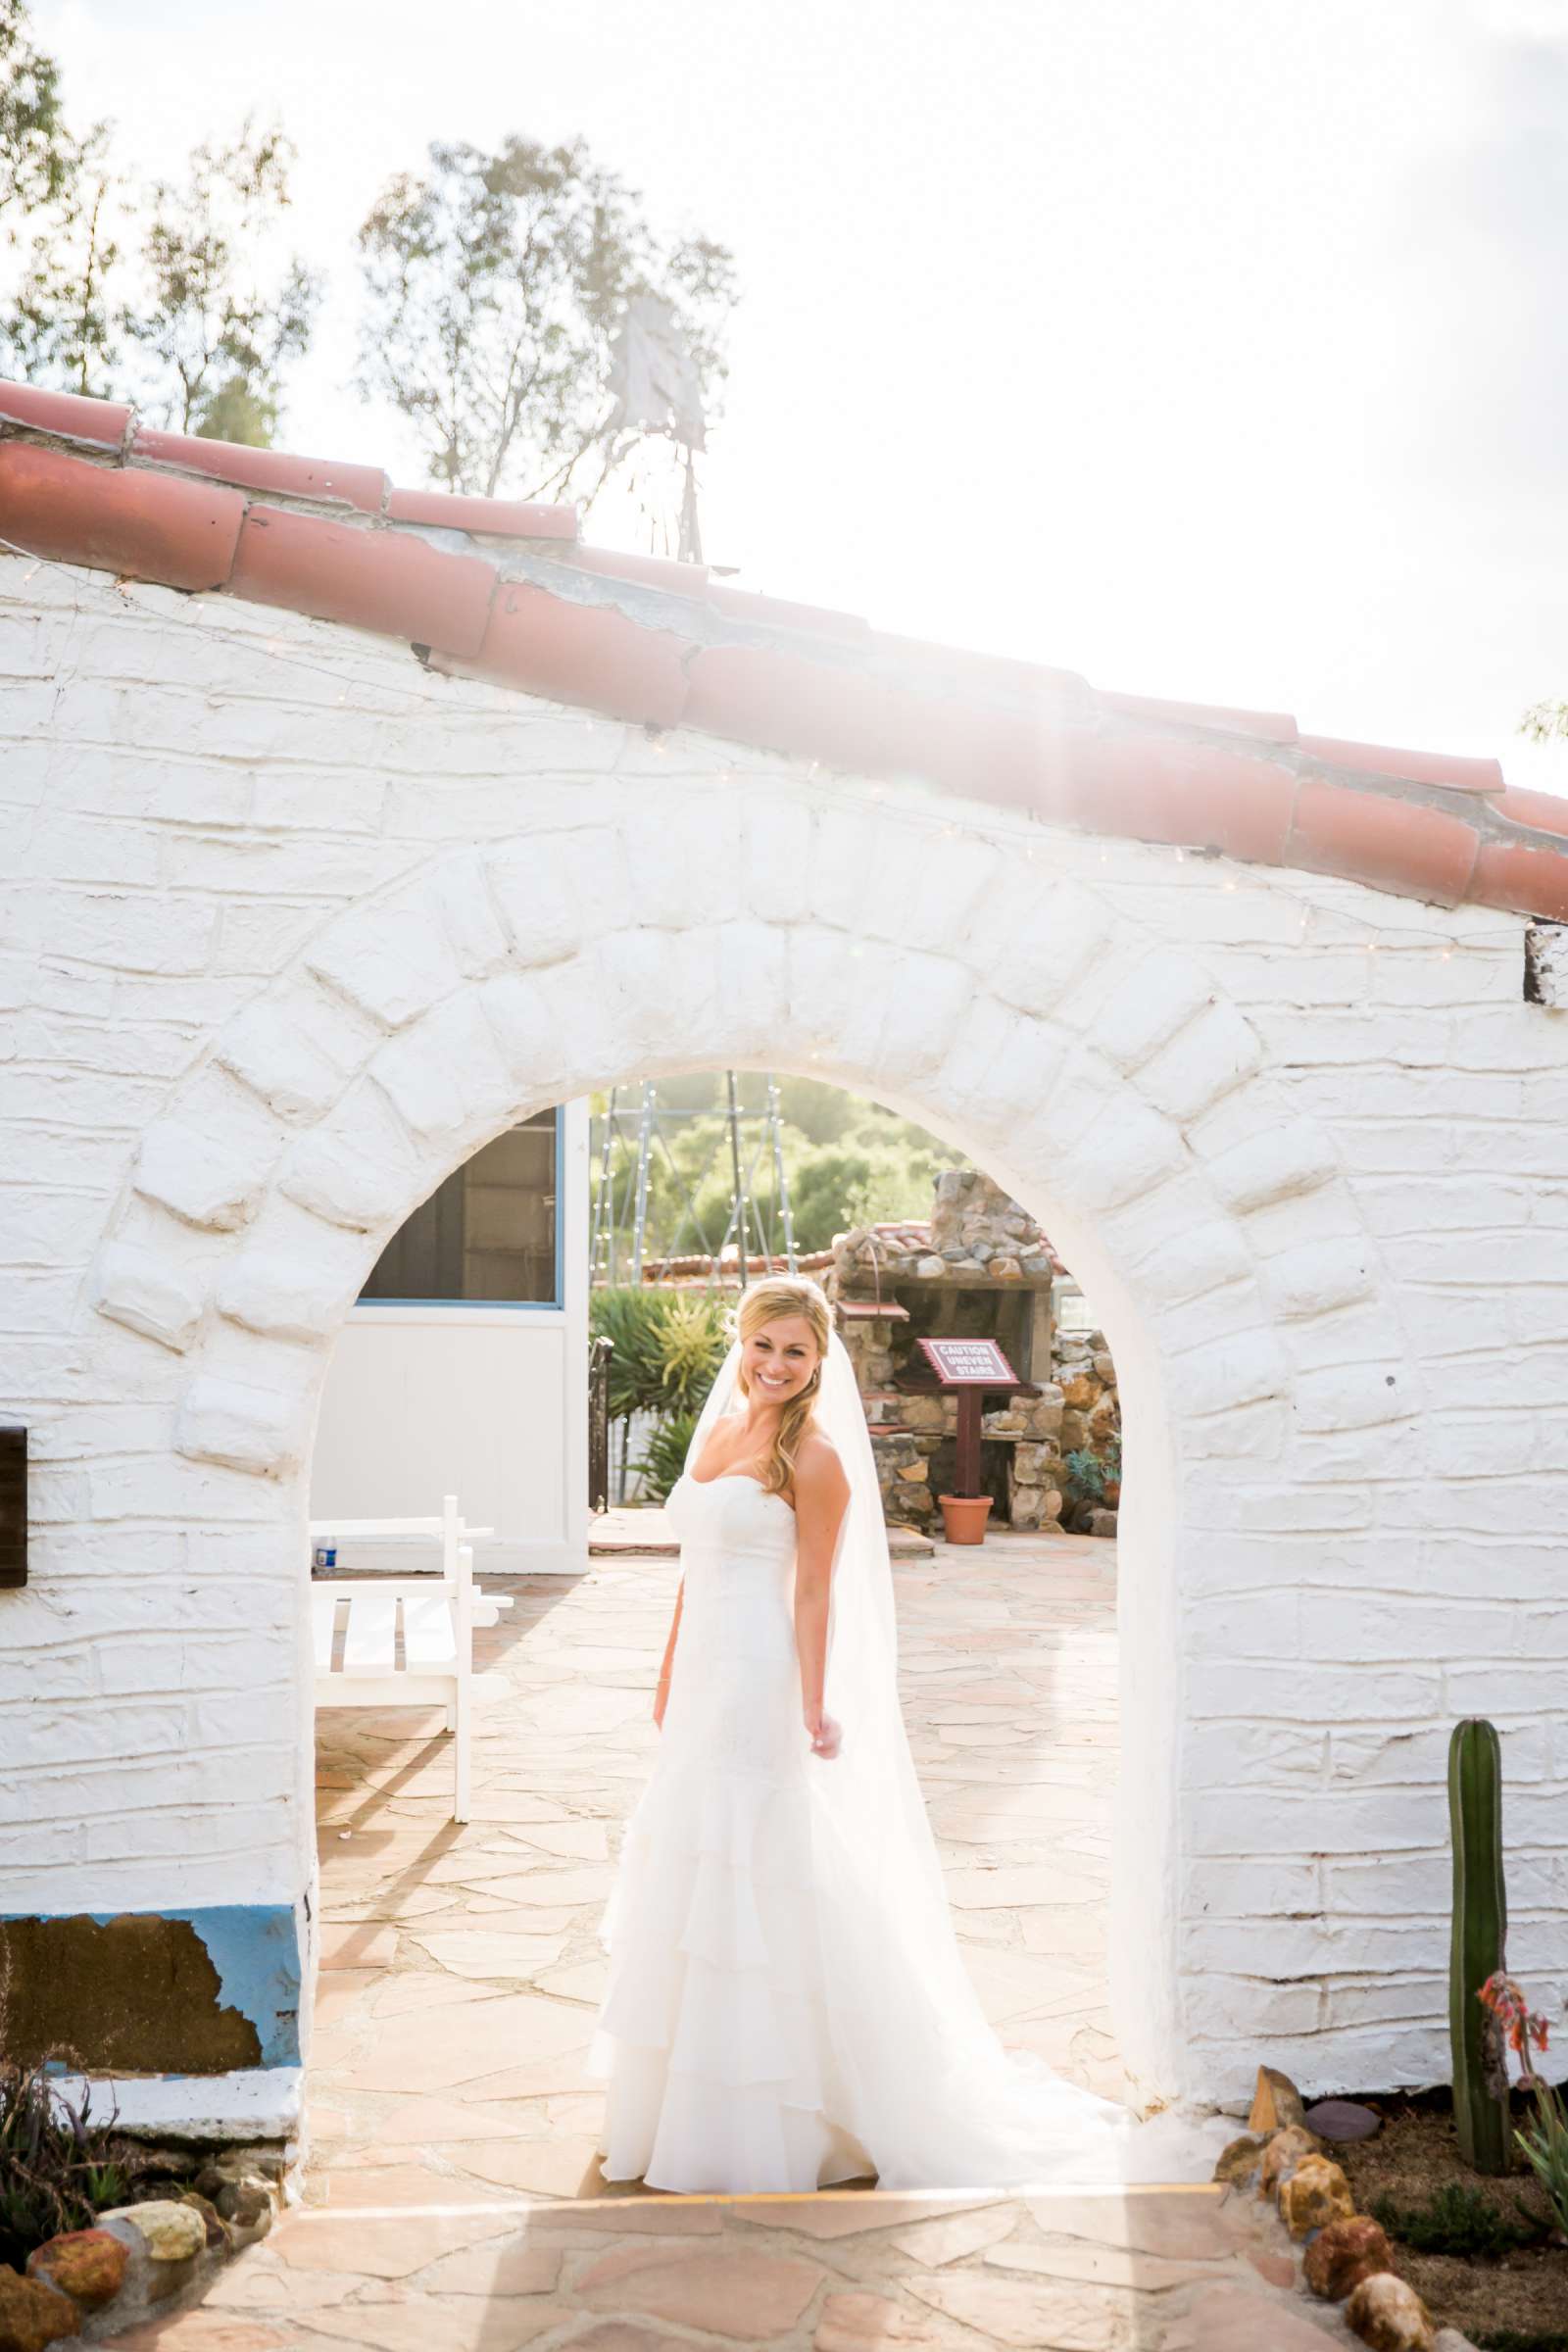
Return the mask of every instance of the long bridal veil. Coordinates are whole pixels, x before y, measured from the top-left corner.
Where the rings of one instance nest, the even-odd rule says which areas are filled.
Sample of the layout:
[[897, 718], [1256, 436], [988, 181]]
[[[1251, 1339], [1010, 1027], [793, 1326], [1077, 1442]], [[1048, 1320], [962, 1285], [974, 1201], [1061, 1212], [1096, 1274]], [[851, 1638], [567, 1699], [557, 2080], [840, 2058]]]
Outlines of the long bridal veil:
[[[976, 2188], [1122, 2180], [1134, 2120], [1129, 2111], [1063, 2079], [1034, 2053], [1005, 2050], [988, 2021], [964, 1966], [900, 1705], [892, 1574], [880, 1494], [864, 1415], [848, 1351], [834, 1333], [824, 1366], [815, 1421], [838, 1450], [851, 1490], [831, 1581], [824, 1706], [844, 1729], [838, 1756], [809, 1759], [814, 1881], [829, 2027], [852, 2111], [840, 2119], [873, 2156], [882, 2187]], [[720, 1370], [690, 1444], [688, 1471], [700, 1456], [712, 1423], [737, 1406], [738, 1341]]]

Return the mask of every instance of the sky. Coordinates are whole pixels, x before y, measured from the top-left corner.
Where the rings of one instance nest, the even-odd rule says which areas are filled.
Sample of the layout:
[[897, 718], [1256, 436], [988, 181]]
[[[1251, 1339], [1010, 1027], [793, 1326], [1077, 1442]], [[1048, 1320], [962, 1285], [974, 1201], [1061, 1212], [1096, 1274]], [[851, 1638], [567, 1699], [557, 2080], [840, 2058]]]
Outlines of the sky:
[[[293, 381], [280, 441], [307, 454], [380, 462], [405, 482], [422, 478], [400, 419], [354, 392], [358, 225], [388, 174], [417, 167], [430, 139], [582, 138], [641, 192], [655, 226], [729, 244], [743, 284], [724, 408], [701, 475], [706, 552], [748, 586], [867, 614], [876, 625], [1080, 670], [1101, 687], [1295, 712], [1304, 731], [1499, 757], [1511, 781], [1568, 793], [1568, 747], [1531, 748], [1516, 730], [1526, 704], [1568, 693], [1568, 0], [32, 0], [37, 37], [61, 59], [71, 118], [115, 117], [126, 159], [170, 172], [196, 137], [229, 135], [247, 114], [279, 122], [298, 146], [293, 237], [329, 282], [314, 354]], [[594, 537], [638, 545], [633, 509], [595, 511]]]

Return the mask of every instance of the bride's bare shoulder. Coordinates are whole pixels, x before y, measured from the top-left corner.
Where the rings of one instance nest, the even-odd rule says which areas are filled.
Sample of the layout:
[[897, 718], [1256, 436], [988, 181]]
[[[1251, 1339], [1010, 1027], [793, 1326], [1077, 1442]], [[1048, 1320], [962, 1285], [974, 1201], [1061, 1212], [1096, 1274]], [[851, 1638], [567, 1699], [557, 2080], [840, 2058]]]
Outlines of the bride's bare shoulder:
[[848, 1492], [848, 1479], [838, 1449], [824, 1432], [812, 1427], [802, 1438], [796, 1457], [794, 1482], [798, 1494], [807, 1497], [831, 1498]]

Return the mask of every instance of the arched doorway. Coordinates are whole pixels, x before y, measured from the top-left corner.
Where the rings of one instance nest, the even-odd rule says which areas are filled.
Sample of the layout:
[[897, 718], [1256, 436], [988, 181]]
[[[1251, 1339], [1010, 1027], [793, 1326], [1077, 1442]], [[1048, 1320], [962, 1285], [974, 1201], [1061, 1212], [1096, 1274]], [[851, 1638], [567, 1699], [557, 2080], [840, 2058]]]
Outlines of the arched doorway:
[[[318, 1696], [320, 1974], [311, 2089], [313, 2163], [363, 2199], [416, 2168], [488, 2191], [597, 2195], [601, 2086], [585, 2073], [586, 2041], [606, 1972], [597, 1930], [625, 1825], [660, 1744], [648, 1704], [682, 1567], [660, 1506], [742, 1290], [737, 1249], [696, 1259], [671, 1245], [733, 1230], [725, 1119], [701, 1104], [748, 1096], [744, 1079], [699, 1074], [664, 1084], [663, 1189], [640, 1162], [633, 1187], [649, 1254], [631, 1284], [623, 1230], [603, 1250], [593, 1307], [635, 1371], [616, 1394], [638, 1397], [631, 1505], [591, 1521], [577, 1560], [553, 1556], [553, 1483], [513, 1509], [484, 1433], [513, 1428], [523, 1469], [581, 1408], [586, 1352], [571, 1301], [455, 1298], [459, 1285], [549, 1289], [543, 1274], [464, 1259], [526, 1249], [556, 1216], [581, 1248], [582, 1199], [554, 1200], [541, 1149], [534, 1190], [499, 1221], [491, 1196], [513, 1155], [484, 1145], [387, 1244], [334, 1351], [312, 1469], [312, 1515], [324, 1535], [342, 1505], [340, 1570], [396, 1565], [354, 1513], [429, 1509], [449, 1470], [469, 1515], [499, 1526], [475, 1565], [506, 1612], [475, 1635], [470, 1798], [461, 1829], [452, 1822], [454, 1751], [427, 1691], [391, 1706], [381, 1653], [367, 1643], [359, 1691], [341, 1675]], [[1105, 2002], [1106, 1886], [1116, 1768], [1114, 1541], [1062, 1530], [1067, 1455], [1088, 1437], [1059, 1383], [1054, 1312], [1061, 1272], [1046, 1240], [984, 1177], [917, 1128], [819, 1081], [783, 1079], [773, 1176], [787, 1168], [797, 1264], [827, 1288], [860, 1381], [891, 1531], [904, 1706], [969, 1973], [1002, 2037], [1115, 2097], [1124, 2085]], [[955, 1411], [923, 1381], [917, 1334], [981, 1331], [1000, 1339], [1020, 1382], [992, 1396], [981, 1451], [994, 1521], [983, 1551], [948, 1546], [930, 1481], [953, 1484]], [[745, 1216], [760, 1245], [781, 1239], [764, 1185]], [[510, 1319], [518, 1366], [508, 1381], [494, 1332]], [[356, 1611], [381, 1606], [373, 1576], [346, 1588]], [[658, 1369], [661, 1332], [676, 1337], [678, 1379]]]
[[[1128, 1427], [1122, 1517], [1122, 1699], [1129, 1736], [1121, 1785], [1113, 1929], [1116, 2026], [1134, 2077], [1150, 2095], [1233, 2090], [1272, 2027], [1274, 1988], [1246, 1956], [1268, 1898], [1230, 1855], [1230, 1792], [1183, 1770], [1183, 1724], [1234, 1711], [1209, 1671], [1224, 1658], [1223, 1630], [1201, 1604], [1214, 1557], [1250, 1526], [1293, 1523], [1292, 1415], [1384, 1405], [1388, 1320], [1371, 1311], [1378, 1272], [1331, 1147], [1277, 1092], [1256, 1035], [1200, 960], [1093, 885], [1093, 861], [1050, 884], [1032, 869], [1033, 828], [991, 813], [940, 824], [918, 796], [848, 795], [782, 778], [763, 785], [605, 783], [576, 823], [547, 803], [535, 831], [450, 854], [325, 925], [216, 1043], [212, 1058], [146, 1139], [137, 1193], [100, 1265], [98, 1304], [137, 1328], [178, 1317], [185, 1348], [168, 1490], [199, 1529], [211, 1471], [244, 1473], [248, 1512], [299, 1554], [312, 1429], [327, 1350], [387, 1232], [481, 1143], [549, 1103], [621, 1078], [705, 1064], [786, 1067], [832, 1078], [905, 1110], [993, 1172], [1046, 1225], [1096, 1298], [1120, 1371]], [[308, 1883], [300, 1826], [310, 1753], [302, 1596], [293, 1601], [295, 1805], [272, 1811], [267, 1870], [280, 1889]], [[1338, 1314], [1330, 1359], [1296, 1341]]]

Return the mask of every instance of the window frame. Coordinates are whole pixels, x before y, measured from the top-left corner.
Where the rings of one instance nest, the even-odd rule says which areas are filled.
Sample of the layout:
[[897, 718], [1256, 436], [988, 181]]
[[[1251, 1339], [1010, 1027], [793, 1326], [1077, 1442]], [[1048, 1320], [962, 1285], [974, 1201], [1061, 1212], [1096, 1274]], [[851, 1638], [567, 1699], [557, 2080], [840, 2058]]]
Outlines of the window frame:
[[364, 1313], [406, 1324], [438, 1323], [446, 1325], [484, 1324], [497, 1314], [562, 1316], [566, 1312], [564, 1294], [564, 1255], [565, 1104], [558, 1102], [554, 1106], [554, 1169], [555, 1200], [554, 1298], [550, 1300], [492, 1300], [357, 1296], [350, 1309], [351, 1317]]

